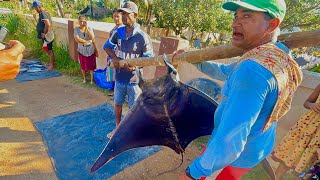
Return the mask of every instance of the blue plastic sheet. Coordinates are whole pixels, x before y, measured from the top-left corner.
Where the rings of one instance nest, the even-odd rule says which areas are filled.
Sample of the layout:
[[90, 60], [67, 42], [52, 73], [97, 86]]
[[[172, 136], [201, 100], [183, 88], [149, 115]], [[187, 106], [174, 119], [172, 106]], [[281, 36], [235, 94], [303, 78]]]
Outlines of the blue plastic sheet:
[[109, 178], [126, 168], [138, 162], [160, 150], [162, 147], [157, 146], [138, 148], [127, 151], [112, 159], [109, 163], [93, 174], [90, 174], [89, 171], [94, 162], [104, 148], [108, 141], [106, 136], [115, 126], [115, 119], [113, 105], [105, 103], [101, 105], [69, 114], [51, 118], [40, 122], [36, 122], [35, 125], [43, 137], [48, 147], [49, 154], [53, 160], [57, 175], [59, 179], [82, 179], [86, 180], [91, 179], [99, 179], [104, 180]]
[[108, 82], [107, 80], [106, 69], [98, 69], [94, 71], [94, 78], [96, 85], [102, 88], [109, 90], [113, 90], [114, 86], [114, 82]]
[[213, 81], [208, 79], [202, 78], [196, 78], [191, 80], [186, 83], [187, 84], [205, 93], [209, 96], [215, 100], [219, 100], [218, 99], [220, 95], [221, 89], [220, 85]]
[[42, 64], [39, 60], [22, 60], [20, 67], [20, 71], [16, 78], [16, 81], [19, 82], [23, 82], [37, 80], [46, 79], [54, 77], [62, 76], [62, 74], [58, 72], [54, 71], [48, 71], [46, 65]]

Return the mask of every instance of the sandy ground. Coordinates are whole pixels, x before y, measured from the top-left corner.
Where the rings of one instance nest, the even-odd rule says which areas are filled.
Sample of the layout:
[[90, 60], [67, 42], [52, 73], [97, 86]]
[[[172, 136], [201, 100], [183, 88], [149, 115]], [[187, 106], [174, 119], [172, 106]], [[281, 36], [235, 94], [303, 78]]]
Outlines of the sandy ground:
[[[62, 77], [19, 83], [14, 80], [0, 83], [0, 179], [31, 179], [35, 180], [39, 179], [57, 179], [52, 165], [41, 136], [32, 123], [52, 117], [77, 111], [101, 104], [105, 102], [112, 102], [109, 97], [94, 88], [90, 88], [90, 85], [84, 86], [73, 83], [71, 80], [63, 76]], [[133, 166], [113, 177], [113, 179], [176, 179], [178, 175], [195, 156], [198, 152], [197, 148], [188, 148], [185, 156], [183, 165], [176, 171], [169, 172], [162, 175], [157, 175], [163, 172], [173, 169], [179, 165], [181, 161], [181, 156], [177, 154], [169, 148], [164, 148], [164, 150]]]
[[[77, 111], [98, 105], [107, 102], [113, 103], [111, 99], [103, 93], [88, 85], [85, 86], [76, 84], [71, 80], [63, 76], [62, 77], [19, 83], [14, 80], [0, 83], [0, 179], [12, 179], [53, 180], [57, 179], [53, 166], [47, 152], [41, 136], [32, 123], [52, 117]], [[111, 179], [160, 179], [166, 180], [177, 179], [179, 175], [186, 167], [200, 152], [199, 148], [192, 144], [186, 151], [183, 164], [178, 169], [174, 170], [181, 163], [181, 155], [177, 155], [172, 149], [165, 148], [161, 151], [115, 175]], [[279, 127], [277, 141], [278, 143], [285, 134], [285, 130]]]
[[58, 77], [49, 79], [19, 83], [14, 80], [0, 83], [0, 179], [57, 179], [52, 165], [41, 136], [33, 125], [33, 122], [40, 121], [52, 117], [69, 113], [101, 104], [105, 102], [107, 98], [101, 93], [92, 89], [74, 85], [64, 77]]

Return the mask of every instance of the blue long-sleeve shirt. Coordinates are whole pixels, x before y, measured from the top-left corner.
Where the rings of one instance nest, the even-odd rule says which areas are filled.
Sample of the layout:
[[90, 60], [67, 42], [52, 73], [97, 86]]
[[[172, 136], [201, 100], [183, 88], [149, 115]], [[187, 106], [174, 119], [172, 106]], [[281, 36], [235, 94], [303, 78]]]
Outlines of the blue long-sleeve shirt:
[[277, 82], [272, 73], [252, 60], [248, 60], [241, 63], [235, 68], [235, 63], [227, 65], [210, 62], [204, 62], [195, 65], [198, 69], [211, 77], [221, 80], [225, 80], [225, 84], [222, 88], [222, 99], [215, 113], [215, 128], [207, 145], [207, 149], [200, 157], [196, 158], [190, 166], [190, 173], [195, 178], [199, 178], [203, 176], [209, 176], [214, 172], [223, 168], [229, 165], [240, 168], [251, 168], [255, 166], [269, 154], [271, 153], [274, 145], [276, 132], [276, 123], [271, 126], [267, 131], [263, 132], [263, 128], [272, 111], [277, 99]]

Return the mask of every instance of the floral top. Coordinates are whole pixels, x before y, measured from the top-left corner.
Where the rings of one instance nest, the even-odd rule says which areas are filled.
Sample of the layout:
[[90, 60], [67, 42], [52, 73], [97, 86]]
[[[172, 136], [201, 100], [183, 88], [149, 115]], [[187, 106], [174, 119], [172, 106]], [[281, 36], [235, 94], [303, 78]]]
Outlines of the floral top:
[[303, 74], [298, 65], [290, 56], [280, 49], [276, 47], [273, 43], [268, 43], [255, 48], [249, 51], [242, 56], [239, 61], [238, 64], [245, 60], [249, 59], [253, 60], [271, 72], [275, 77], [277, 81], [278, 87], [278, 99], [272, 113], [269, 118], [264, 128], [264, 131], [268, 129], [273, 123], [277, 121], [283, 116], [290, 110], [292, 100], [294, 93], [301, 82]]
[[[83, 43], [78, 43], [78, 46], [77, 51], [84, 56], [88, 57], [95, 53], [94, 47], [92, 43], [88, 45], [84, 45]], [[78, 36], [80, 38], [85, 40], [89, 40], [90, 38], [88, 34], [86, 33], [81, 32], [80, 28], [78, 27], [77, 26], [74, 30], [74, 37]], [[93, 34], [93, 30], [90, 28], [87, 29]]]

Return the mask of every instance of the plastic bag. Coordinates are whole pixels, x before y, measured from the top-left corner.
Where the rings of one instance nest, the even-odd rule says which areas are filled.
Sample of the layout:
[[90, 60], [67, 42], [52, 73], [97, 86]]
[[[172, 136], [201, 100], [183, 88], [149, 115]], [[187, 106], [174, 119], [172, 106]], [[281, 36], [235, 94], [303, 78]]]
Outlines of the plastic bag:
[[96, 83], [96, 85], [102, 88], [109, 90], [113, 90], [114, 86], [114, 82], [107, 82], [107, 80], [106, 69], [98, 69], [94, 71], [94, 79]]
[[46, 43], [45, 39], [42, 46], [42, 48], [44, 51], [48, 51], [47, 41]]

